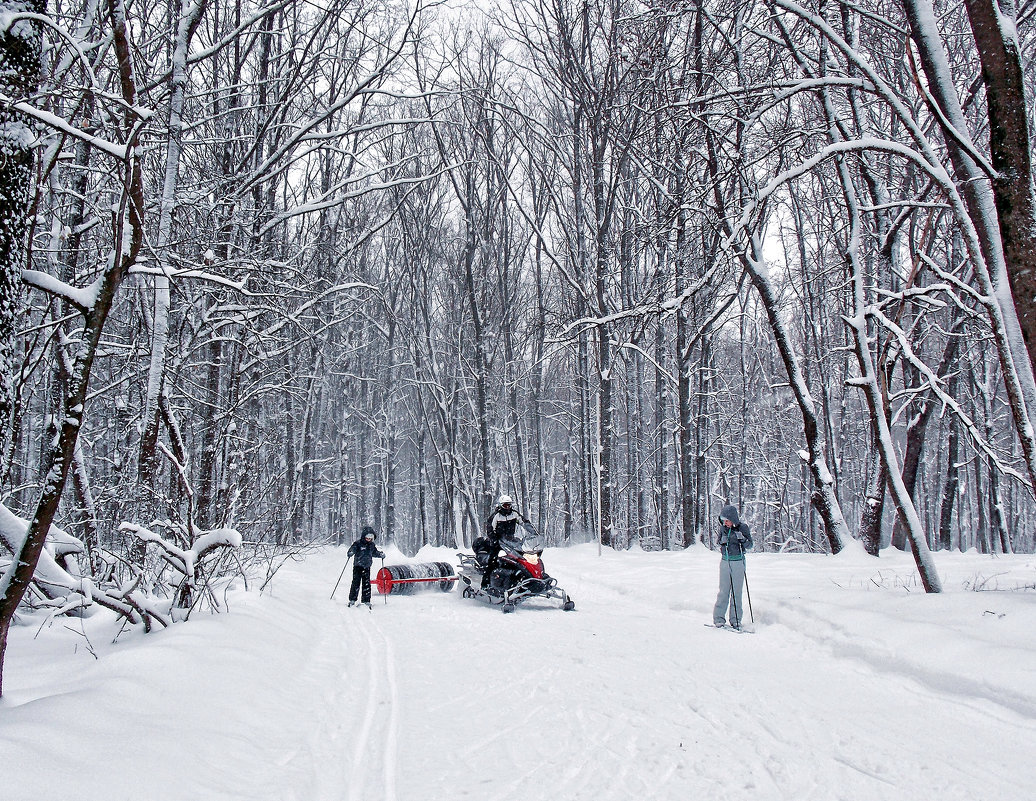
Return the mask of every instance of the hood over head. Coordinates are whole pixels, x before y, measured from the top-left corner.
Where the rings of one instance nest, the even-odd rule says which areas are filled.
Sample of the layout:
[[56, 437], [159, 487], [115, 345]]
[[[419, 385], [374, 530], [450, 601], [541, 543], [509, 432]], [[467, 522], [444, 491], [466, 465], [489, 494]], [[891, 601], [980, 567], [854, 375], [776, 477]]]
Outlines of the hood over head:
[[719, 516], [721, 525], [724, 520], [729, 520], [735, 528], [740, 525], [740, 520], [737, 508], [732, 505], [725, 505], [722, 509]]

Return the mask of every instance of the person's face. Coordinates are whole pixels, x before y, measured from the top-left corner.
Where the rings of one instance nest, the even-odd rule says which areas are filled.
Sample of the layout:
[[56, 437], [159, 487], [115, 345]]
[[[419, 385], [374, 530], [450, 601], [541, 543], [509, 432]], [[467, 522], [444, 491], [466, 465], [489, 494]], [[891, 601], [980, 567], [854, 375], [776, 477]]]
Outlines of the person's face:
[[368, 534], [365, 538], [367, 542], [373, 542], [374, 538], [373, 536]]
[[724, 527], [729, 529], [733, 527], [733, 525], [732, 521], [725, 519], [722, 522], [722, 523]]
[[506, 503], [502, 505], [502, 508], [506, 511], [510, 511], [512, 507], [512, 503]]

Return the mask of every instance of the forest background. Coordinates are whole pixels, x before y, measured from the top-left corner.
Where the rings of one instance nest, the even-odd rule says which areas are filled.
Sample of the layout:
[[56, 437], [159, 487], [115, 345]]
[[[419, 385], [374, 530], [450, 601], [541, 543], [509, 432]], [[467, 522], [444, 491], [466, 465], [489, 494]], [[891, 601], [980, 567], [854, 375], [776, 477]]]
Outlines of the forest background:
[[284, 548], [351, 536], [368, 522], [407, 554], [427, 545], [468, 546], [500, 493], [509, 493], [552, 545], [576, 542], [668, 549], [712, 542], [719, 506], [737, 504], [763, 550], [836, 552], [856, 538], [874, 555], [887, 546], [913, 550], [926, 590], [939, 590], [930, 548], [1033, 551], [1036, 533], [1033, 344], [1036, 340], [1036, 220], [1030, 159], [1033, 2], [604, 0], [514, 0], [493, 5], [281, 0], [266, 2], [0, 1], [0, 425], [4, 576], [0, 589], [2, 635], [22, 599], [64, 612], [97, 601], [146, 626], [173, 618], [152, 602], [163, 569], [178, 571], [176, 608], [197, 604], [203, 562], [227, 559], [236, 546]]

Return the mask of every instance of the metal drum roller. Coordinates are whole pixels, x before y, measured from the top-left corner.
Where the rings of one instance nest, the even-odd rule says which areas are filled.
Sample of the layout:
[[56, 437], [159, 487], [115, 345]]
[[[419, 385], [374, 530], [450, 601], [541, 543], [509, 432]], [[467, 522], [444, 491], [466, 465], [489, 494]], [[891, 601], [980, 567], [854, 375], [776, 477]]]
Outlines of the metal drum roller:
[[426, 589], [438, 589], [444, 592], [450, 591], [458, 579], [453, 566], [445, 562], [433, 562], [388, 566], [382, 567], [378, 572], [374, 583], [380, 594], [408, 595]]

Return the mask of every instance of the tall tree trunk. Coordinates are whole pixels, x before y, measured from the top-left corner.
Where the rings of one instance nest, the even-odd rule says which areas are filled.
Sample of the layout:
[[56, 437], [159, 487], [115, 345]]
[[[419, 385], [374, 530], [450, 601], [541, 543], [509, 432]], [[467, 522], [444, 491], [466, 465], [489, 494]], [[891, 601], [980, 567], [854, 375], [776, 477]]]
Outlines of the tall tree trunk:
[[[201, 383], [205, 401], [198, 410], [201, 447], [199, 463], [195, 473], [197, 477], [196, 510], [199, 525], [204, 529], [214, 527], [217, 514], [215, 508], [215, 498], [217, 485], [219, 441], [219, 418], [222, 407], [221, 385], [222, 361], [222, 342], [216, 331], [212, 331], [210, 341], [201, 349], [206, 358], [202, 368], [203, 377]], [[291, 417], [291, 404], [290, 395], [285, 395], [286, 416]]]
[[872, 433], [867, 473], [866, 495], [860, 521], [860, 538], [867, 552], [873, 556], [879, 556], [882, 542], [882, 519], [884, 514], [888, 469], [881, 452], [876, 436]]
[[1017, 27], [1017, 6], [1014, 0], [964, 0], [981, 63], [989, 126], [989, 146], [994, 174], [992, 184], [1005, 265], [1030, 361], [1030, 370], [1036, 357], [1036, 202], [1030, 145], [1029, 106], [1026, 94], [1021, 49]]
[[[669, 522], [669, 453], [671, 433], [667, 424], [668, 395], [664, 368], [665, 360], [665, 330], [661, 317], [656, 327], [654, 356], [656, 365], [654, 383], [655, 412], [654, 429], [657, 454], [654, 479], [655, 519], [660, 538], [660, 542], [662, 550], [669, 550], [671, 544]], [[659, 275], [659, 293], [661, 297], [663, 282]]]
[[466, 296], [471, 321], [475, 363], [474, 376], [476, 395], [476, 410], [479, 435], [478, 450], [480, 474], [481, 500], [476, 513], [481, 520], [487, 518], [494, 500], [494, 491], [490, 469], [488, 407], [488, 367], [485, 346], [485, 332], [474, 275], [474, 264], [476, 257], [476, 244], [474, 238], [473, 221], [469, 219], [466, 223], [468, 231], [464, 251], [462, 255]]
[[850, 538], [834, 488], [834, 481], [828, 465], [816, 409], [801, 371], [798, 357], [793, 348], [780, 315], [780, 308], [759, 253], [760, 244], [753, 238], [752, 243], [753, 253], [742, 253], [742, 261], [749, 273], [766, 313], [774, 340], [788, 376], [803, 422], [803, 430], [807, 450], [802, 456], [808, 465], [815, 485], [811, 499], [823, 521], [831, 553], [839, 553]]
[[[26, 267], [26, 236], [34, 182], [35, 138], [24, 119], [5, 101], [0, 106], [0, 149], [4, 156], [0, 161], [0, 448], [0, 477], [6, 477], [16, 400], [15, 377], [18, 338], [16, 332], [20, 302], [21, 270]], [[35, 91], [40, 77], [42, 41], [40, 23], [21, 22], [16, 25], [8, 24], [0, 37], [0, 92], [16, 101], [24, 100]], [[42, 14], [47, 10], [45, 0], [12, 1], [0, 1], [0, 12], [7, 14], [20, 11]]]
[[[927, 390], [920, 398], [914, 414], [910, 417], [907, 429], [906, 444], [903, 460], [903, 480], [912, 500], [916, 500], [916, 485], [928, 424], [937, 405], [931, 391]], [[960, 340], [962, 335], [963, 317], [959, 315], [950, 327], [948, 339], [936, 375], [941, 380], [945, 379], [950, 370], [957, 368]], [[901, 539], [903, 530], [902, 523], [897, 519], [893, 533], [894, 545], [897, 540], [897, 534]]]
[[694, 459], [695, 470], [694, 481], [695, 492], [692, 524], [696, 542], [703, 537], [709, 520], [707, 459], [706, 455], [710, 416], [710, 402], [715, 386], [713, 357], [711, 336], [706, 333], [701, 337], [700, 352], [700, 360], [697, 379], [698, 385], [695, 414]]
[[941, 495], [939, 527], [939, 544], [942, 549], [948, 550], [952, 549], [952, 522], [959, 481], [958, 475], [959, 469], [958, 462], [958, 426], [951, 416], [947, 421], [949, 432], [947, 443], [946, 468], [946, 474]]
[[156, 247], [158, 253], [160, 273], [154, 276], [154, 296], [152, 348], [145, 400], [144, 423], [138, 454], [138, 479], [145, 487], [153, 483], [157, 464], [156, 453], [160, 417], [159, 400], [164, 384], [169, 323], [170, 303], [169, 279], [170, 263], [168, 250], [170, 246], [173, 214], [176, 204], [184, 125], [183, 110], [187, 80], [187, 57], [191, 39], [204, 12], [207, 0], [181, 0], [172, 46], [168, 122], [169, 135], [166, 155], [164, 180], [160, 206]]
[[838, 157], [836, 162], [850, 220], [850, 228], [845, 254], [851, 270], [854, 304], [853, 315], [846, 320], [853, 334], [856, 354], [861, 376], [859, 383], [866, 399], [873, 429], [888, 470], [889, 489], [900, 517], [904, 522], [920, 578], [927, 593], [941, 592], [941, 583], [929, 550], [923, 527], [903, 480], [892, 438], [887, 412], [887, 399], [882, 389], [881, 379], [876, 370], [869, 342], [864, 268], [861, 263], [858, 251], [861, 234], [861, 223], [856, 193], [844, 159]]
[[[697, 495], [695, 486], [696, 458], [694, 443], [695, 420], [693, 415], [692, 398], [693, 390], [690, 339], [691, 322], [688, 318], [687, 304], [681, 304], [676, 313], [676, 346], [675, 365], [677, 376], [679, 450], [678, 454], [679, 466], [681, 516], [680, 547], [687, 547], [696, 543], [695, 514]], [[687, 217], [683, 201], [687, 186], [682, 162], [677, 173], [674, 200], [677, 209], [674, 247], [675, 297], [682, 297], [689, 282], [689, 253], [687, 225]]]

